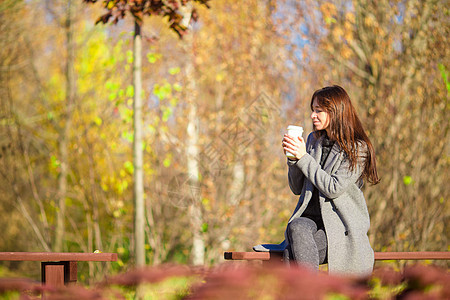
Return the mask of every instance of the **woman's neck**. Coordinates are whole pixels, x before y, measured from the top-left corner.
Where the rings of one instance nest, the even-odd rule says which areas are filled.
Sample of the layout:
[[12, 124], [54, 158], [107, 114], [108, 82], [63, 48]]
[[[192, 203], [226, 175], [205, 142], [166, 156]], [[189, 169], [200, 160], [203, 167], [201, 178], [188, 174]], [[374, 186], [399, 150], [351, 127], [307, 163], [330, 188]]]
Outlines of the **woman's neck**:
[[329, 127], [328, 126], [325, 130], [327, 135], [329, 139], [332, 139], [331, 131]]

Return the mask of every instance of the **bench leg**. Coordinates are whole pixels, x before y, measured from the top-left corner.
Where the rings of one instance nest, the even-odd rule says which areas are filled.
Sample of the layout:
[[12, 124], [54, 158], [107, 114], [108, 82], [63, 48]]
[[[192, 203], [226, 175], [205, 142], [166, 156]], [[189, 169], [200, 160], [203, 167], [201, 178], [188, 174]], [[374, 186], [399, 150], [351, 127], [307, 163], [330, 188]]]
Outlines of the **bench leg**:
[[67, 281], [65, 278], [65, 284], [75, 284], [77, 281], [77, 262], [75, 261], [70, 261], [69, 264], [68, 268], [68, 272]]
[[263, 261], [263, 267], [269, 267], [275, 265], [280, 265], [283, 261], [283, 253], [281, 252], [274, 252], [270, 253], [270, 258], [269, 260]]
[[60, 287], [72, 283], [76, 283], [77, 279], [77, 261], [63, 261], [61, 262], [41, 262], [41, 280], [43, 284], [50, 285], [54, 287]]
[[64, 286], [64, 264], [54, 263], [42, 262], [41, 269], [42, 283], [46, 285], [49, 285], [55, 287], [59, 287]]

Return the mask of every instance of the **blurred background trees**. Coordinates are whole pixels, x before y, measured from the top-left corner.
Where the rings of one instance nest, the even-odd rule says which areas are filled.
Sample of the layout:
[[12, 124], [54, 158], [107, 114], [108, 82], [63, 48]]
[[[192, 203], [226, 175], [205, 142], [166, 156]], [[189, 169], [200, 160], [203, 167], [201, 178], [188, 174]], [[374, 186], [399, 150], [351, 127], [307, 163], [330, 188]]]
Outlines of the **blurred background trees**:
[[[370, 239], [375, 250], [447, 250], [449, 234], [446, 224], [449, 218], [448, 188], [449, 158], [448, 10], [442, 1], [313, 1], [269, 0], [234, 1], [214, 0], [209, 10], [198, 6], [199, 20], [181, 41], [169, 27], [166, 19], [150, 18], [143, 24], [143, 117], [144, 181], [146, 213], [146, 261], [151, 264], [167, 262], [193, 263], [193, 240], [205, 250], [195, 263], [218, 264], [225, 250], [248, 250], [252, 245], [263, 242], [281, 242], [285, 224], [298, 199], [288, 189], [285, 160], [279, 143], [288, 124], [302, 124], [307, 132], [311, 131], [309, 101], [314, 90], [328, 84], [340, 84], [349, 92], [376, 149], [381, 184], [364, 188], [371, 215]], [[95, 19], [104, 12], [101, 7], [76, 4], [71, 20], [72, 43], [68, 42], [68, 1], [20, 1], [2, 0], [0, 7], [0, 210], [5, 217], [0, 218], [0, 251], [101, 251], [119, 253], [120, 261], [111, 267], [117, 270], [130, 266], [133, 249], [133, 131], [132, 44], [133, 20], [122, 20], [115, 26], [94, 25]], [[89, 277], [102, 276], [101, 270], [112, 265], [87, 264]], [[28, 270], [28, 264], [0, 262], [11, 270]], [[58, 218], [63, 215], [63, 240], [59, 235]], [[71, 60], [73, 65], [72, 78], [67, 71]], [[67, 154], [61, 149], [66, 142]]]

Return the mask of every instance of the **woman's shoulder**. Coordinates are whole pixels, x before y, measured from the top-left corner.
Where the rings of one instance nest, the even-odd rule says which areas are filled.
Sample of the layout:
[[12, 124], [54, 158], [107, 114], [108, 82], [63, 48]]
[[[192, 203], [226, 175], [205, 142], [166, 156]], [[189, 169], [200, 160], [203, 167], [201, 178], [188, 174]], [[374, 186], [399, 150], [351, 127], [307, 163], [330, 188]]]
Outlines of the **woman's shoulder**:
[[309, 145], [314, 145], [317, 139], [314, 133], [314, 131], [312, 132], [310, 132], [307, 138], [306, 143], [307, 147]]
[[312, 146], [316, 145], [322, 142], [326, 134], [315, 132], [317, 131], [313, 131], [311, 132], [310, 132], [307, 138], [306, 144], [308, 144]]
[[357, 151], [360, 155], [363, 154], [364, 154], [368, 151], [368, 147], [367, 143], [363, 140], [358, 140], [356, 143], [356, 147]]
[[307, 140], [311, 140], [309, 139], [313, 138], [313, 133], [315, 132], [310, 132], [307, 137]]
[[309, 133], [307, 138], [307, 142], [313, 142], [317, 140], [316, 135], [315, 136], [314, 131], [313, 131]]

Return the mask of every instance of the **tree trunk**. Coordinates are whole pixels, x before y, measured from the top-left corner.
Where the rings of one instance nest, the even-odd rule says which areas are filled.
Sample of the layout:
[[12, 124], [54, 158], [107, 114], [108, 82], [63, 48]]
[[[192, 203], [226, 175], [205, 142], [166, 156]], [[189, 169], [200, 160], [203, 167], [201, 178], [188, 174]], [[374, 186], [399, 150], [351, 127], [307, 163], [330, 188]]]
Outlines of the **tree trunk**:
[[66, 33], [67, 49], [66, 72], [66, 94], [65, 117], [65, 123], [60, 131], [59, 143], [60, 161], [60, 172], [58, 182], [58, 191], [57, 195], [58, 201], [58, 206], [54, 249], [57, 253], [63, 251], [63, 244], [65, 232], [65, 203], [67, 191], [67, 179], [69, 166], [68, 157], [69, 136], [72, 124], [72, 113], [74, 108], [76, 87], [74, 65], [75, 53], [73, 37], [73, 17], [75, 9], [75, 3], [71, 0], [69, 0], [67, 4]]
[[198, 154], [199, 153], [198, 146], [198, 123], [197, 108], [195, 104], [188, 100], [189, 106], [189, 113], [188, 111], [189, 120], [187, 128], [188, 141], [187, 150], [187, 163], [189, 178], [188, 185], [189, 183], [191, 202], [189, 208], [190, 219], [193, 230], [192, 253], [192, 263], [195, 265], [204, 265], [205, 245], [202, 229], [203, 220], [201, 204], [201, 195], [199, 191], [200, 188], [199, 183], [199, 177]]
[[203, 221], [201, 198], [199, 179], [199, 147], [198, 143], [199, 139], [197, 106], [195, 102], [197, 93], [196, 89], [196, 85], [194, 65], [193, 32], [184, 37], [186, 41], [185, 47], [188, 55], [186, 66], [186, 77], [187, 81], [185, 94], [188, 107], [187, 143], [187, 169], [189, 178], [188, 183], [189, 184], [191, 201], [189, 208], [189, 215], [193, 231], [192, 250], [192, 263], [195, 265], [203, 265], [205, 258], [205, 244], [202, 227]]
[[199, 190], [199, 168], [197, 159], [198, 157], [198, 149], [197, 110], [195, 104], [189, 104], [189, 121], [187, 129], [188, 136], [187, 155], [187, 160], [191, 198], [189, 209], [190, 218], [193, 230], [192, 261], [194, 265], [202, 265], [204, 262], [204, 248], [205, 244], [202, 232], [202, 218], [201, 202]]
[[133, 110], [134, 110], [133, 118], [134, 124], [134, 141], [133, 145], [134, 161], [134, 197], [135, 237], [135, 262], [137, 267], [145, 265], [145, 235], [144, 228], [145, 224], [144, 201], [143, 172], [143, 160], [142, 137], [142, 80], [141, 76], [142, 62], [141, 27], [136, 21], [135, 23], [134, 45], [133, 74], [134, 96]]
[[245, 170], [244, 165], [242, 161], [243, 159], [239, 157], [238, 158], [233, 167], [233, 174], [232, 178], [233, 178], [230, 188], [229, 204], [232, 206], [236, 206], [240, 201], [242, 197], [242, 192], [243, 194], [245, 183], [244, 185], [245, 177]]

